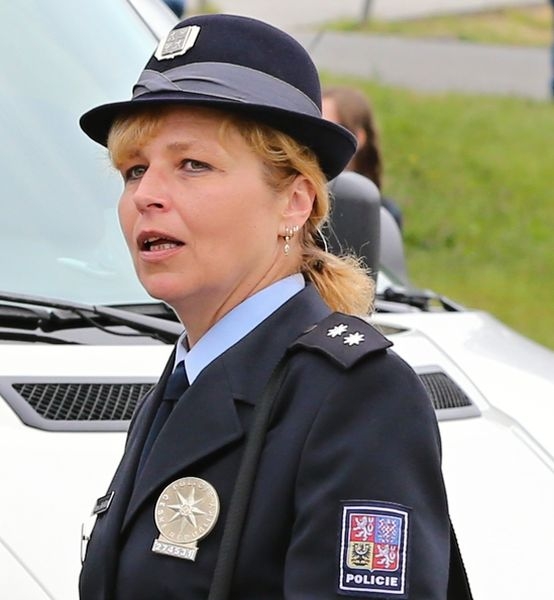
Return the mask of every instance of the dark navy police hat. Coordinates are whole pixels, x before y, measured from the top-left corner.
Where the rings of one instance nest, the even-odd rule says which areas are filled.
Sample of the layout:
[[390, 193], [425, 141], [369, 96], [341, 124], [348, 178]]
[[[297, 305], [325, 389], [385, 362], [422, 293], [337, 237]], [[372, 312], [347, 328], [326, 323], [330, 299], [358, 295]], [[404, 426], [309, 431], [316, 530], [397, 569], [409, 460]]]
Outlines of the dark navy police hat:
[[326, 176], [331, 180], [342, 171], [355, 152], [356, 141], [353, 135], [344, 128], [321, 117], [321, 90], [317, 70], [305, 49], [288, 34], [270, 25], [248, 17], [217, 14], [189, 17], [176, 25], [161, 42], [134, 86], [132, 100], [102, 105], [87, 112], [80, 119], [81, 128], [93, 140], [105, 146], [110, 128], [116, 118], [147, 106], [168, 104], [208, 106], [245, 113], [248, 117], [282, 131], [314, 151]]

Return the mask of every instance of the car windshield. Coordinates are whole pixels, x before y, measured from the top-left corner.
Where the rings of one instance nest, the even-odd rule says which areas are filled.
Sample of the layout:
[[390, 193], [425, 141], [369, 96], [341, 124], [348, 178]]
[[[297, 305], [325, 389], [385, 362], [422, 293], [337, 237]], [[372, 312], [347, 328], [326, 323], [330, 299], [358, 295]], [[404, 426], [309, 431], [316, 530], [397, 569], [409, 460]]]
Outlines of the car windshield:
[[121, 187], [119, 176], [111, 169], [105, 149], [90, 141], [79, 128], [78, 119], [83, 112], [100, 103], [125, 99], [157, 41], [127, 2], [110, 0], [83, 2], [56, 0], [45, 9], [42, 0], [24, 0], [15, 2], [0, 2], [0, 86], [0, 126], [2, 233], [5, 250], [0, 265], [0, 290], [61, 298], [81, 302], [110, 304], [143, 302], [148, 299], [136, 278], [117, 223], [116, 206]]
[[[154, 36], [126, 0], [97, 0], [78, 4], [71, 0], [56, 0], [44, 11], [42, 0], [23, 0], [19, 2], [0, 1], [0, 85], [0, 129], [2, 232], [5, 250], [0, 265], [0, 290], [9, 293], [48, 297], [90, 304], [141, 304], [152, 301], [138, 282], [118, 225], [116, 209], [123, 182], [110, 164], [106, 150], [86, 137], [77, 124], [82, 113], [99, 104], [128, 98], [139, 73], [156, 43]], [[391, 281], [384, 273], [379, 276], [378, 291], [390, 287]]]

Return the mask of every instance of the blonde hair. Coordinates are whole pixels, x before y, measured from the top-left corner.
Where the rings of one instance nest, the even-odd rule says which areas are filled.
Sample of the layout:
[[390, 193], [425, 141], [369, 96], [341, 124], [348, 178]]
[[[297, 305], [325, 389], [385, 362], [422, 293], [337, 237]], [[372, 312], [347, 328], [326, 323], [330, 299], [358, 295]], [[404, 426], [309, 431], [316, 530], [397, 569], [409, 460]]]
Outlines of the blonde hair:
[[[373, 306], [374, 282], [359, 258], [351, 255], [337, 256], [328, 252], [319, 246], [317, 241], [321, 238], [321, 230], [329, 216], [330, 202], [326, 179], [312, 150], [298, 142], [288, 135], [269, 126], [234, 113], [222, 113], [213, 109], [204, 109], [223, 114], [222, 133], [230, 127], [240, 134], [255, 154], [259, 156], [264, 164], [267, 184], [276, 191], [283, 191], [300, 174], [306, 177], [312, 184], [316, 192], [311, 215], [299, 234], [302, 248], [300, 270], [308, 280], [313, 283], [331, 310], [360, 315], [368, 314]], [[110, 131], [107, 144], [112, 162], [116, 165], [122, 162], [130, 151], [155, 136], [162, 117], [179, 108], [166, 106], [146, 110], [116, 120]]]

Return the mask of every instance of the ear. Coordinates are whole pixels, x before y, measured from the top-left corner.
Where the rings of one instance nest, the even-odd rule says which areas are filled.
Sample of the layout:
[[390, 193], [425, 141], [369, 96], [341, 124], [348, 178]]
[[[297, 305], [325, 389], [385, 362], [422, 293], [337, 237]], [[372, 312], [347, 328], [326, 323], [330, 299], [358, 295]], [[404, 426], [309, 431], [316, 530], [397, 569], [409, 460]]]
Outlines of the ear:
[[358, 149], [362, 148], [365, 144], [367, 140], [367, 135], [366, 131], [362, 128], [358, 128], [356, 131], [356, 136], [358, 145], [357, 147]]
[[297, 225], [300, 229], [308, 219], [311, 214], [316, 194], [315, 188], [309, 179], [304, 176], [299, 174], [287, 189], [287, 201], [282, 213], [282, 227]]

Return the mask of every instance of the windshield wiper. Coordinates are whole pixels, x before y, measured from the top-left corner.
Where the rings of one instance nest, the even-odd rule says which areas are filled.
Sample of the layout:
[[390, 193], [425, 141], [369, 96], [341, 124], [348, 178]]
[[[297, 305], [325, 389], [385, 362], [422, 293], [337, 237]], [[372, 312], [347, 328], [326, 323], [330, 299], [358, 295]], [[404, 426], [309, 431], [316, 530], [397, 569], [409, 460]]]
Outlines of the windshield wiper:
[[[161, 318], [146, 315], [122, 309], [101, 305], [92, 305], [31, 295], [4, 292], [0, 292], [0, 302], [9, 303], [0, 305], [0, 326], [22, 329], [39, 329], [45, 332], [50, 332], [86, 326], [92, 326], [106, 331], [106, 326], [123, 325], [131, 328], [140, 334], [145, 334], [155, 338], [165, 343], [174, 343], [184, 329], [180, 323]], [[111, 330], [107, 330], [110, 334], [119, 335], [138, 335], [121, 333]], [[41, 307], [37, 309], [28, 306]]]
[[445, 297], [429, 290], [422, 290], [414, 288], [408, 288], [400, 286], [390, 286], [376, 296], [378, 300], [406, 305], [414, 307], [426, 312], [431, 310], [433, 303], [437, 303], [445, 310], [451, 312], [456, 312], [463, 311], [464, 307]]

